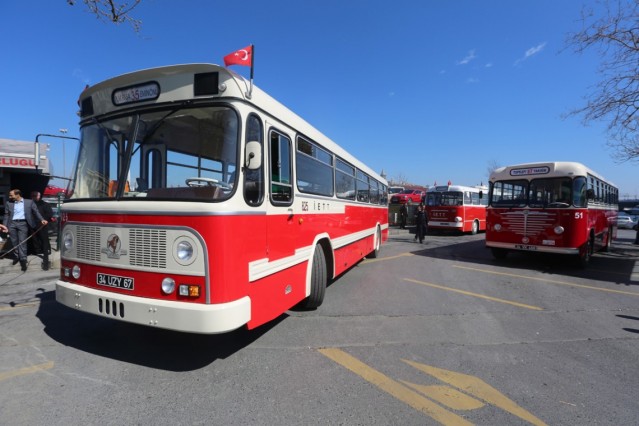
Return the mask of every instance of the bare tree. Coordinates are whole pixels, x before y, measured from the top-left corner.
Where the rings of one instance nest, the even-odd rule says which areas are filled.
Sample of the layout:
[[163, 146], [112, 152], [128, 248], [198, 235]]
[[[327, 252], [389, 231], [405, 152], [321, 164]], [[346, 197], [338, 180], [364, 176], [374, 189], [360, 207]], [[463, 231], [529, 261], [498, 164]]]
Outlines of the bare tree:
[[[129, 2], [124, 1], [120, 2], [113, 0], [81, 0], [93, 14], [95, 14], [98, 19], [117, 24], [128, 23], [132, 26], [135, 32], [139, 32], [141, 27], [142, 21], [133, 18], [130, 14], [132, 10], [140, 4], [142, 0], [133, 0]], [[76, 0], [67, 0], [67, 3], [72, 6], [76, 5]]]
[[602, 16], [596, 16], [593, 8], [583, 8], [581, 17], [582, 28], [579, 32], [568, 34], [567, 45], [579, 53], [596, 48], [602, 59], [599, 67], [600, 81], [586, 98], [586, 105], [572, 111], [567, 115], [582, 115], [584, 123], [599, 120], [608, 121], [608, 133], [610, 137], [607, 143], [613, 150], [613, 158], [621, 162], [630, 160], [639, 161], [639, 136], [637, 132], [639, 126], [639, 0], [598, 0], [595, 5], [604, 12]]
[[493, 159], [493, 160], [488, 161], [487, 166], [487, 173], [488, 181], [490, 178], [490, 174], [491, 176], [492, 172], [501, 167], [501, 166], [498, 161]]

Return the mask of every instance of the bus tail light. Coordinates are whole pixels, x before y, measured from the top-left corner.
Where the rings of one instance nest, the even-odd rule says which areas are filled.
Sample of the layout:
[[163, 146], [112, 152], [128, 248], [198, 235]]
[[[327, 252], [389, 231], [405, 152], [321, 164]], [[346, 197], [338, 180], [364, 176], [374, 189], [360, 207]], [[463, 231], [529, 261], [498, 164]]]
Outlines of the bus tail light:
[[195, 297], [199, 297], [200, 295], [200, 286], [198, 285], [193, 285], [183, 284], [179, 286], [179, 296]]

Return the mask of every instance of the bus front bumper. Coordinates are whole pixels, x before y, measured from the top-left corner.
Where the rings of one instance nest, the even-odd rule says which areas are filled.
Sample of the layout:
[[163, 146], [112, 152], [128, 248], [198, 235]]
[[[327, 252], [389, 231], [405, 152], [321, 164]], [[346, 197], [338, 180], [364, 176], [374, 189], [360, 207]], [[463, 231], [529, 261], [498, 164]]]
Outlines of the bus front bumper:
[[511, 250], [530, 251], [543, 252], [561, 254], [575, 255], [579, 254], [579, 248], [565, 248], [548, 246], [538, 245], [531, 245], [508, 243], [495, 242], [491, 241], [486, 241], [486, 247], [493, 248], [498, 248]]
[[168, 301], [136, 297], [89, 288], [59, 280], [56, 283], [56, 300], [60, 303], [71, 308], [103, 317], [148, 326], [186, 332], [209, 334], [223, 333], [234, 330], [245, 324], [250, 320], [251, 303], [248, 296], [228, 303], [207, 305], [175, 301]]

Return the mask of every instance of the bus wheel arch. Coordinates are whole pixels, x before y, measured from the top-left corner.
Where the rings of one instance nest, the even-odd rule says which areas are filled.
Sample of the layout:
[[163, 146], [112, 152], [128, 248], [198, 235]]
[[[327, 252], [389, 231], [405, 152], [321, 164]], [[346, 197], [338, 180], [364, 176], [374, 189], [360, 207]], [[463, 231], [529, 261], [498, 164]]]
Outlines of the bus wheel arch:
[[609, 227], [607, 232], [606, 237], [605, 243], [602, 249], [602, 251], [607, 252], [609, 252], [611, 248], [612, 241], [613, 231], [612, 227]]

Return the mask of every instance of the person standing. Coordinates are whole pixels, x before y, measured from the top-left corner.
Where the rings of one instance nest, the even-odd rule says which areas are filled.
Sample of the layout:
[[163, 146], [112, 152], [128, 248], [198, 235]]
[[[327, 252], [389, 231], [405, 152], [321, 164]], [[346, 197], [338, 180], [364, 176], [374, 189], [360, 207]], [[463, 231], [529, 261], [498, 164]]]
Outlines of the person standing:
[[[34, 239], [38, 248], [41, 249], [43, 257], [42, 268], [44, 271], [48, 270], [50, 266], [49, 261], [50, 243], [48, 230], [48, 226], [40, 226], [37, 228], [32, 230], [35, 234]], [[41, 193], [37, 191], [33, 191], [31, 194], [31, 199], [36, 206], [42, 217], [48, 222], [53, 222], [53, 211], [50, 205], [41, 199]]]
[[407, 204], [402, 204], [400, 207], [399, 211], [400, 219], [400, 229], [406, 229], [406, 227], [408, 212], [406, 205]]
[[4, 225], [7, 227], [11, 241], [17, 252], [17, 258], [13, 264], [20, 262], [22, 272], [27, 270], [27, 249], [26, 242], [29, 231], [29, 226], [37, 230], [39, 221], [44, 227], [48, 223], [42, 216], [38, 210], [36, 205], [32, 200], [24, 199], [19, 189], [14, 189], [9, 192], [9, 198], [10, 202], [5, 206]]
[[426, 230], [426, 217], [423, 204], [420, 203], [417, 208], [415, 215], [416, 235], [416, 239], [419, 239], [419, 243], [423, 243], [424, 238]]

